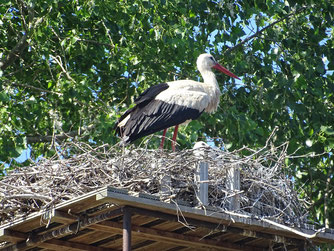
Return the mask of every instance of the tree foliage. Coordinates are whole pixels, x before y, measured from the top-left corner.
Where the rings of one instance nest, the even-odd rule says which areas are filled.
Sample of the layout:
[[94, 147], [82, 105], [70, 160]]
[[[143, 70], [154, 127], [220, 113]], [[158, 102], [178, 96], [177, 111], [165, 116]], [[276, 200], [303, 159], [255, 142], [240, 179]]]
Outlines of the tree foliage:
[[[81, 1], [54, 1], [10, 0], [0, 4], [0, 123], [0, 161], [19, 165], [15, 160], [25, 149], [30, 148], [32, 160], [40, 156], [52, 156], [58, 149], [57, 142], [75, 137], [93, 144], [115, 143], [119, 140], [113, 134], [113, 126], [119, 114], [131, 104], [135, 96], [153, 84], [184, 78], [200, 79], [195, 67], [196, 56], [205, 51], [212, 53], [221, 63], [243, 79], [240, 83], [218, 74], [218, 80], [222, 85], [223, 94], [218, 112], [213, 115], [204, 115], [181, 130], [180, 148], [190, 147], [192, 142], [211, 137], [217, 146], [223, 146], [230, 150], [246, 145], [254, 147], [263, 145], [274, 128], [278, 127], [276, 138], [277, 144], [289, 141], [289, 152], [305, 157], [287, 160], [287, 170], [312, 203], [311, 207], [314, 221], [334, 227], [333, 173], [334, 121], [333, 75], [334, 63], [333, 17], [334, 7], [328, 0], [310, 1], [231, 1], [203, 1], [195, 0], [187, 2], [178, 0], [128, 1]], [[150, 147], [157, 147], [159, 139], [151, 138]]]

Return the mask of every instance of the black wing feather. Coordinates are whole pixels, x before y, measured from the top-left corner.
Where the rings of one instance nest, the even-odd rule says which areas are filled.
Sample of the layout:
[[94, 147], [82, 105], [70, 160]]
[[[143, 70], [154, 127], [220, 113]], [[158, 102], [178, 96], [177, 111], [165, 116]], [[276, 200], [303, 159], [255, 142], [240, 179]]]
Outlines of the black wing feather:
[[134, 107], [129, 109], [119, 118], [114, 127], [115, 133], [115, 134], [122, 135], [119, 126], [118, 128], [118, 124], [136, 109], [139, 108], [136, 106], [143, 107], [155, 98], [158, 94], [167, 89], [168, 89], [169, 85], [166, 83], [162, 83], [157, 85], [152, 86], [144, 91], [144, 92], [140, 94], [138, 98], [136, 98], [134, 102], [137, 105]]
[[138, 98], [135, 99], [134, 103], [138, 105], [139, 104], [145, 103], [154, 99], [158, 94], [167, 89], [168, 89], [169, 85], [166, 83], [160, 83], [162, 84], [155, 85], [147, 89], [141, 94], [140, 94]]
[[143, 107], [137, 106], [135, 108], [131, 113], [131, 117], [124, 127], [122, 127], [120, 132], [123, 137], [124, 143], [130, 143], [137, 139], [154, 133], [162, 130], [166, 128], [180, 124], [188, 120], [192, 120], [196, 119], [200, 116], [203, 111], [200, 111], [189, 107], [172, 104], [167, 103], [159, 100], [152, 100], [150, 103]]

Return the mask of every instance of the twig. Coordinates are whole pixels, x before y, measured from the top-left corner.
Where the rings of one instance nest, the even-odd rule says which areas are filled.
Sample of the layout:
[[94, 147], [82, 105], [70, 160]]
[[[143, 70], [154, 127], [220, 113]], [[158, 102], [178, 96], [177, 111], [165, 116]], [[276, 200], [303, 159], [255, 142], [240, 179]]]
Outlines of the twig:
[[65, 69], [61, 60], [61, 57], [60, 56], [56, 56], [56, 57], [52, 55], [49, 56], [61, 67], [61, 68], [63, 72], [69, 80], [70, 80], [75, 83], [75, 81], [70, 75], [66, 69]]
[[[78, 130], [74, 130], [74, 131], [65, 132], [61, 134], [49, 135], [44, 136], [40, 135], [27, 135], [26, 137], [28, 145], [29, 144], [37, 143], [42, 142], [52, 142], [53, 139], [55, 139], [59, 141], [62, 141], [69, 138], [72, 138], [79, 135]], [[81, 128], [82, 133], [83, 132], [88, 131], [94, 128], [95, 126], [96, 125], [91, 125], [85, 128]]]
[[[289, 157], [287, 153], [287, 143], [275, 147], [272, 142], [275, 129], [266, 142], [265, 146], [258, 149], [252, 149], [246, 146], [234, 152], [228, 152], [217, 149], [207, 148], [202, 155], [196, 155], [197, 150], [189, 149], [173, 153], [166, 151], [148, 149], [148, 141], [142, 148], [136, 149], [132, 148], [120, 149], [119, 143], [113, 146], [106, 145], [96, 146], [74, 140], [58, 144], [60, 152], [49, 159], [42, 159], [28, 167], [18, 168], [0, 181], [0, 211], [10, 208], [16, 208], [12, 215], [0, 215], [0, 222], [5, 222], [21, 216], [81, 195], [104, 186], [107, 184], [112, 187], [125, 188], [132, 192], [142, 192], [161, 196], [161, 201], [171, 200], [175, 202], [178, 208], [177, 201], [185, 201], [197, 206], [198, 200], [196, 190], [198, 183], [193, 180], [196, 170], [195, 166], [201, 161], [205, 160], [209, 165], [209, 174], [207, 182], [209, 186], [209, 206], [215, 207], [219, 211], [225, 210], [227, 200], [237, 193], [240, 197], [240, 213], [244, 215], [256, 212], [253, 208], [258, 207], [261, 214], [280, 223], [294, 224], [307, 222], [307, 210], [304, 202], [299, 202], [297, 194], [292, 183], [283, 173], [284, 160]], [[237, 163], [240, 167], [240, 191], [230, 191], [226, 186], [226, 170]], [[165, 190], [170, 189], [165, 194], [161, 194], [162, 179], [167, 174], [170, 178], [170, 184], [164, 185]], [[190, 226], [178, 212], [179, 219], [186, 227]], [[244, 150], [250, 152], [249, 156], [241, 156]], [[71, 157], [67, 158], [70, 151]]]
[[272, 27], [278, 23], [279, 23], [292, 16], [297, 14], [307, 8], [304, 6], [300, 8], [293, 12], [288, 14], [274, 22], [259, 30], [257, 32], [250, 36], [245, 39], [236, 45], [232, 47], [225, 51], [225, 54], [228, 54], [234, 50], [238, 48], [247, 42], [260, 35], [266, 30]]
[[50, 201], [51, 199], [50, 197], [41, 195], [31, 194], [18, 194], [16, 195], [8, 196], [4, 199], [6, 200], [17, 199], [34, 199]]
[[28, 84], [24, 84], [12, 82], [10, 85], [17, 86], [19, 86], [35, 90], [41, 92], [49, 93], [59, 95], [57, 96], [62, 96], [63, 94], [61, 93], [48, 90], [33, 86]]
[[111, 49], [115, 48], [114, 47], [114, 45], [112, 44], [105, 43], [93, 40], [85, 39], [79, 39], [81, 38], [77, 39], [77, 41], [82, 42], [90, 43], [102, 46], [105, 46]]

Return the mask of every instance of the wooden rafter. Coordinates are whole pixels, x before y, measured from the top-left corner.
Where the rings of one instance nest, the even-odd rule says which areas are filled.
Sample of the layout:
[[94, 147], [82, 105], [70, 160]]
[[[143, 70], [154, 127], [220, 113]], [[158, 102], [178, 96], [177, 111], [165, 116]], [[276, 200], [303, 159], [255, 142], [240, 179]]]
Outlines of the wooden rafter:
[[[137, 249], [142, 250], [155, 249], [168, 250], [172, 248], [190, 250], [220, 250], [224, 251], [249, 250], [263, 250], [263, 247], [275, 247], [279, 249], [289, 246], [289, 250], [302, 250], [306, 242], [302, 237], [262, 222], [256, 219], [238, 216], [225, 217], [227, 214], [201, 210], [194, 208], [162, 202], [152, 197], [140, 197], [140, 195], [131, 195], [112, 190], [105, 189], [80, 198], [74, 201], [69, 201], [60, 206], [41, 214], [27, 217], [28, 220], [21, 220], [16, 223], [9, 224], [0, 229], [0, 241], [8, 241], [7, 246], [0, 247], [0, 250], [25, 250], [37, 247], [52, 250], [120, 250], [122, 246], [122, 237], [129, 233], [128, 238], [123, 238], [123, 243], [127, 242], [127, 248], [123, 246], [123, 250]], [[332, 234], [327, 233], [320, 233], [318, 240], [321, 238], [331, 240]]]

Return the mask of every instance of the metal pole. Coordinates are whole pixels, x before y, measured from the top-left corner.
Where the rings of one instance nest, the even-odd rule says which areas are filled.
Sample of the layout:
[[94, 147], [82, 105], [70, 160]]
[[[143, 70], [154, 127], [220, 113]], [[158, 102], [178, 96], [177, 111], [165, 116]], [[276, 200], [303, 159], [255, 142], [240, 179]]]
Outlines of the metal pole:
[[200, 179], [199, 179], [201, 182], [199, 188], [200, 188], [199, 195], [201, 201], [204, 206], [207, 206], [208, 204], [208, 182], [202, 183], [204, 181], [208, 181], [208, 170], [209, 164], [206, 162], [200, 162], [199, 167], [200, 171], [199, 169]]
[[126, 207], [124, 207], [123, 210], [123, 249], [121, 250], [126, 251], [131, 251], [131, 214], [130, 210]]

